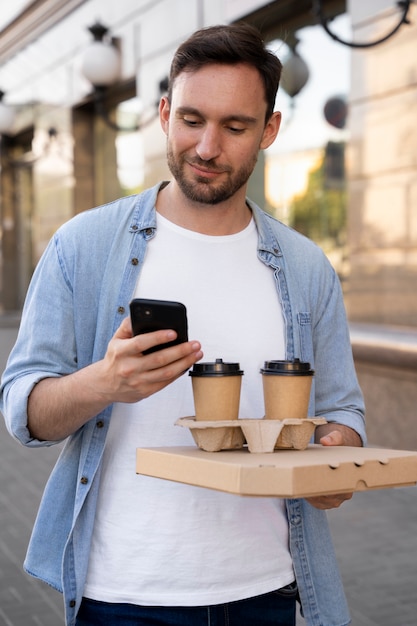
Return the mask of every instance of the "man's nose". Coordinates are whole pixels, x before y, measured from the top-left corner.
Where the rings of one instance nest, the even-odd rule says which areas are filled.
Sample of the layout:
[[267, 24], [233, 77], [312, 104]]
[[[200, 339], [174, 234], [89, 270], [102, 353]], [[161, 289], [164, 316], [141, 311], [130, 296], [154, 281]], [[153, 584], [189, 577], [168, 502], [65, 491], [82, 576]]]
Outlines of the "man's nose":
[[220, 134], [218, 130], [210, 126], [206, 126], [202, 131], [196, 148], [196, 152], [201, 159], [207, 161], [215, 158], [219, 156], [221, 152], [221, 147]]

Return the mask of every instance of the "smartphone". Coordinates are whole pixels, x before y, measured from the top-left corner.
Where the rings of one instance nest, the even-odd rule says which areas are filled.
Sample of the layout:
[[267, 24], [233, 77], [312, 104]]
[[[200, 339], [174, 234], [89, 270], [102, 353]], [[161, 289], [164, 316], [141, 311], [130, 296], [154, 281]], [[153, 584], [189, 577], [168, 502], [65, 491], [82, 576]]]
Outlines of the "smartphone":
[[186, 308], [185, 305], [179, 302], [136, 298], [130, 302], [130, 310], [133, 333], [135, 335], [152, 332], [159, 330], [171, 329], [175, 330], [177, 334], [177, 338], [173, 341], [155, 346], [144, 351], [143, 354], [147, 354], [153, 352], [188, 341], [188, 328]]

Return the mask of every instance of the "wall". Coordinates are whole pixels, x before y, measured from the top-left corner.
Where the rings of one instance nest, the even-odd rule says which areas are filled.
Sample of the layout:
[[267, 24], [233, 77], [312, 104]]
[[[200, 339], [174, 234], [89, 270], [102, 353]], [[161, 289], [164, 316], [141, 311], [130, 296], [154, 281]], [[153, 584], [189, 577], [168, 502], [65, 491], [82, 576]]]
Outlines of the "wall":
[[[417, 5], [412, 3], [409, 15], [410, 24], [404, 26], [388, 41], [372, 48], [353, 51], [349, 122], [351, 137], [348, 159], [349, 167], [349, 235], [351, 271], [347, 294], [347, 303], [350, 319], [356, 321], [417, 327], [417, 291], [415, 287], [417, 278], [417, 138], [416, 114], [417, 108]], [[351, 0], [349, 7], [351, 13], [355, 41], [370, 41], [389, 31], [393, 24], [393, 19], [384, 18], [395, 3], [382, 0], [365, 3], [360, 0]], [[370, 15], [381, 19], [367, 21]]]

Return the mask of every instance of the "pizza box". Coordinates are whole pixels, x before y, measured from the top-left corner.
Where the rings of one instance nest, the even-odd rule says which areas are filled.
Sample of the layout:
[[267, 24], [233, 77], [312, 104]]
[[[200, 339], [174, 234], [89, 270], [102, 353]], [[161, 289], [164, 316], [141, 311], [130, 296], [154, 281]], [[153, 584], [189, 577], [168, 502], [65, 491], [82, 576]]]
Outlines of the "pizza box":
[[305, 450], [281, 450], [271, 453], [252, 453], [245, 449], [209, 452], [193, 447], [137, 448], [135, 473], [240, 495], [278, 497], [306, 497], [413, 485], [417, 483], [417, 452], [390, 449], [350, 447], [327, 447], [310, 443]]

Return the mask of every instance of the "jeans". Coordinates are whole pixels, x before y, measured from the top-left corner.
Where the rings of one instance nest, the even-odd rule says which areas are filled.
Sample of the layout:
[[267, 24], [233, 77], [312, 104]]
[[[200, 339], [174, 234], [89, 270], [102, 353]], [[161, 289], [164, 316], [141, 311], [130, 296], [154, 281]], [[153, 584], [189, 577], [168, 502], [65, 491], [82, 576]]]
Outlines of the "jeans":
[[296, 606], [297, 588], [295, 583], [281, 589], [265, 594], [251, 598], [219, 605], [191, 607], [153, 607], [101, 602], [84, 598], [77, 617], [76, 626], [250, 626], [296, 626]]

